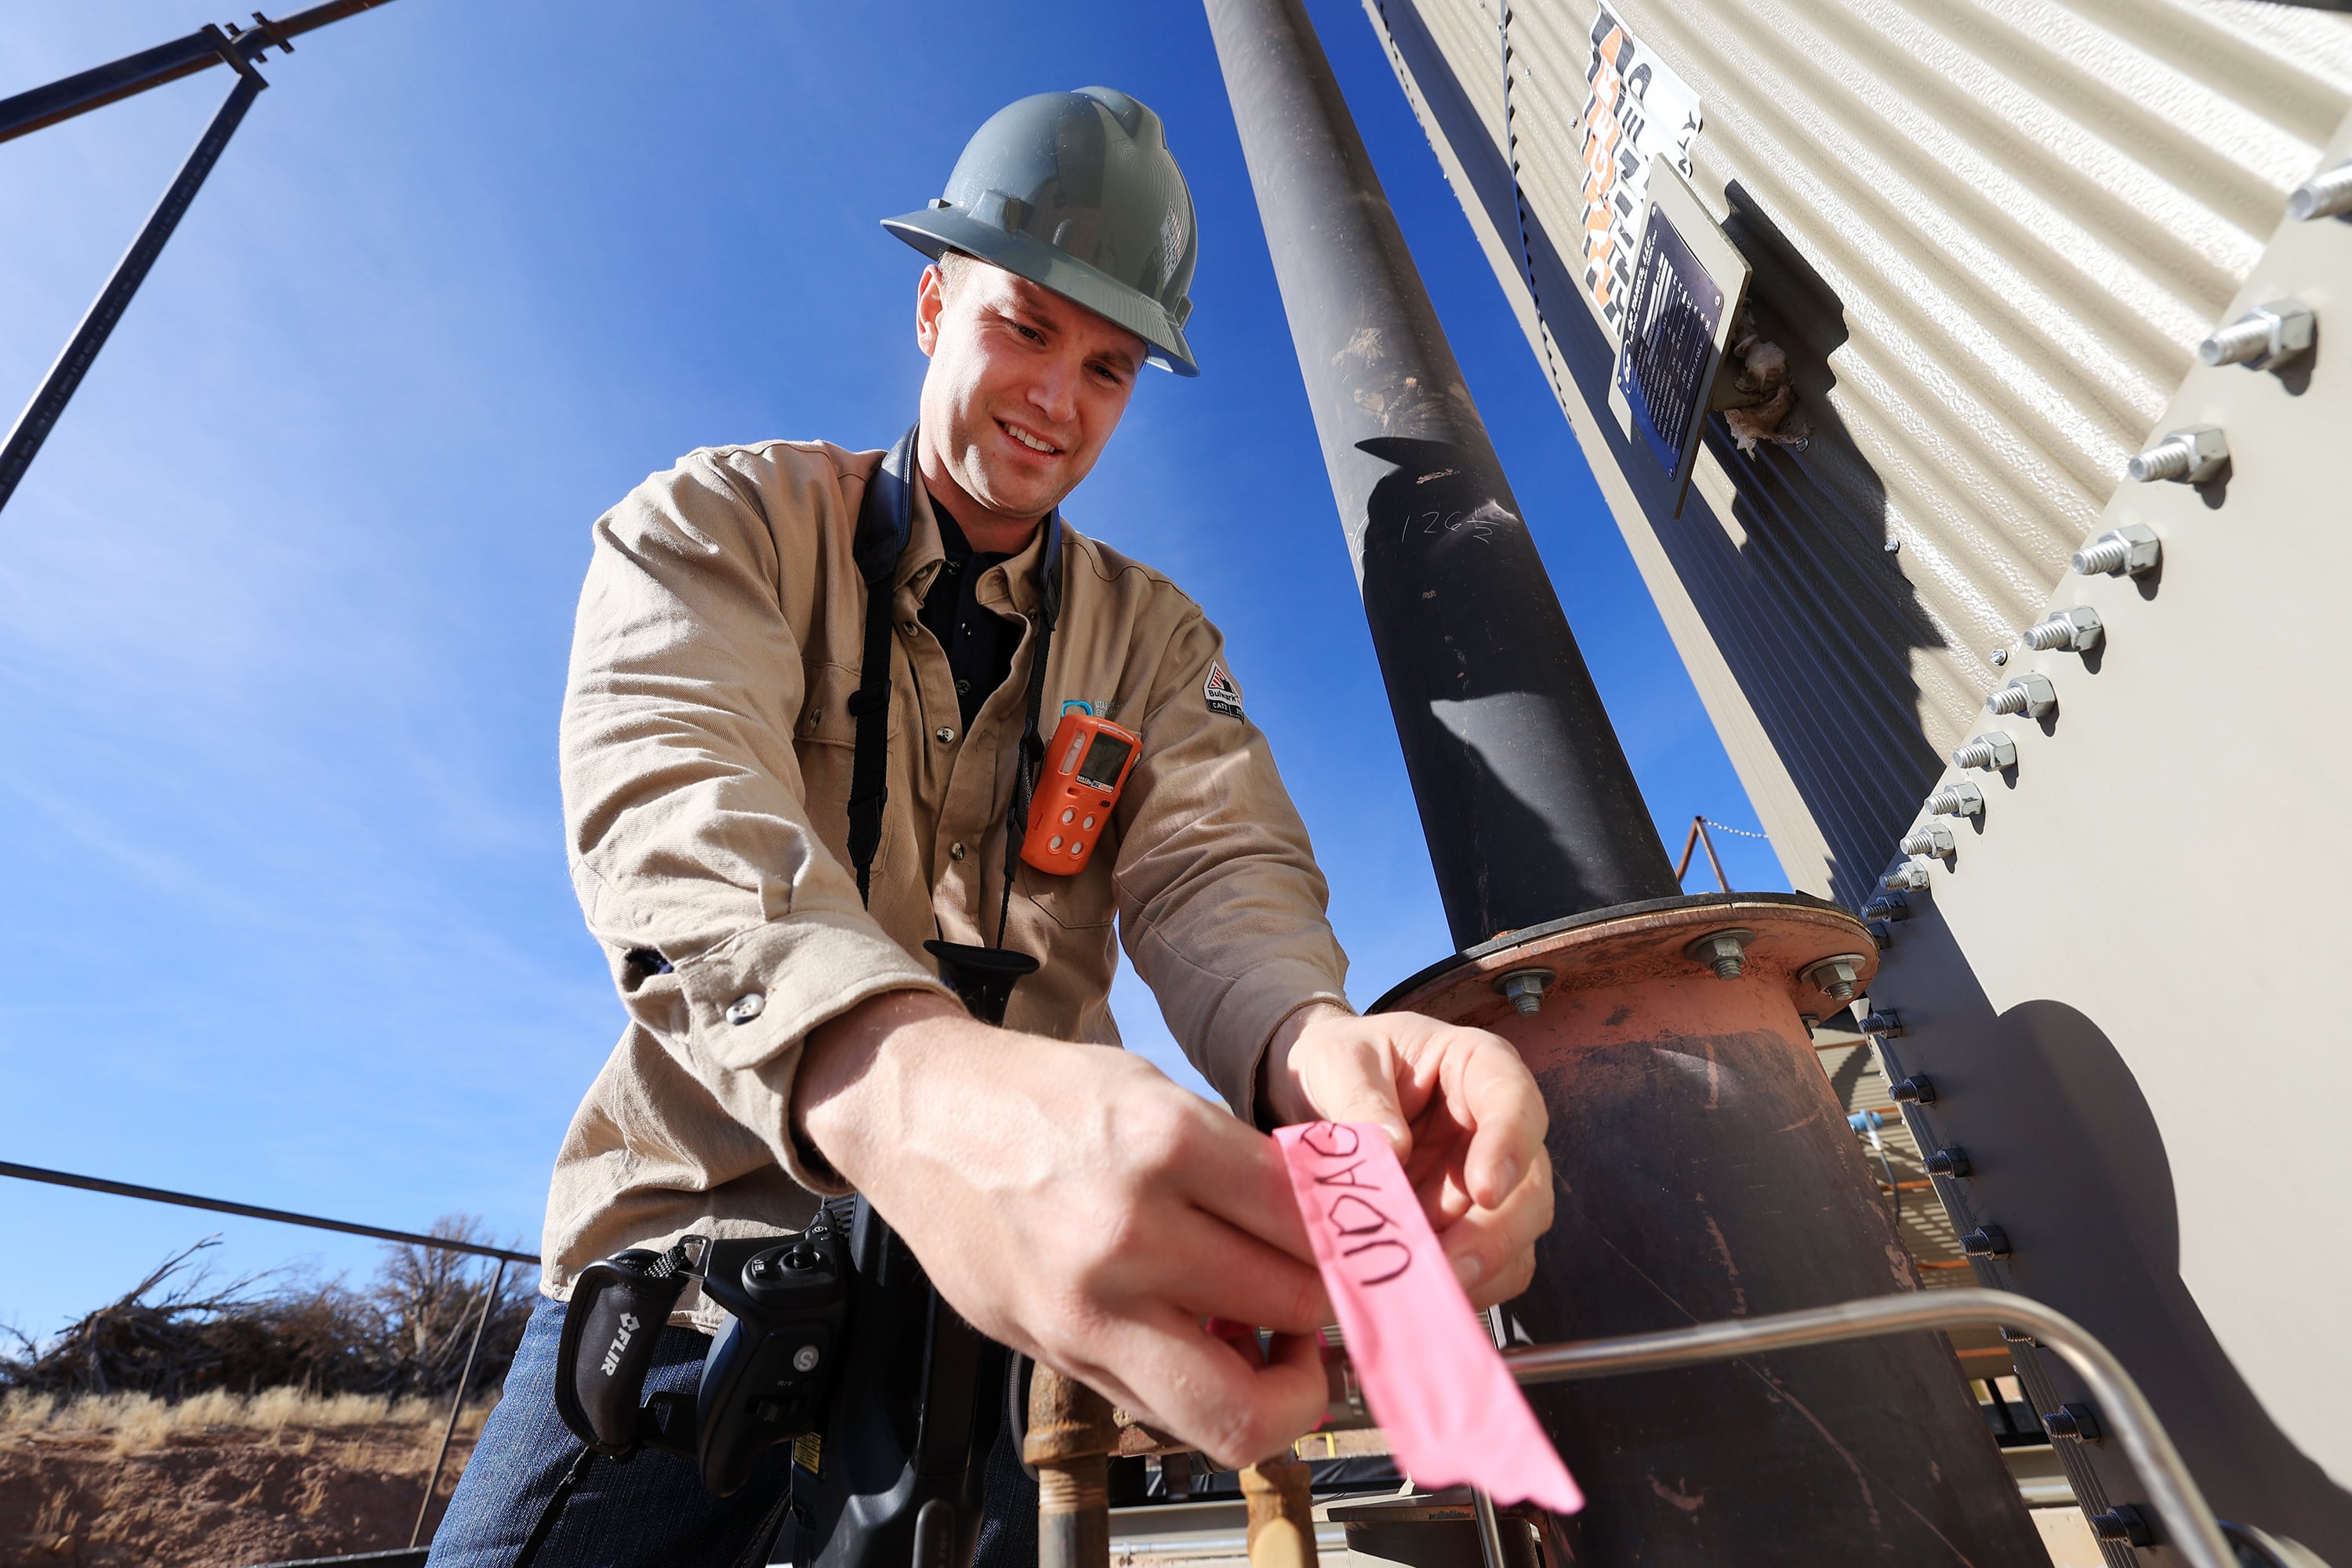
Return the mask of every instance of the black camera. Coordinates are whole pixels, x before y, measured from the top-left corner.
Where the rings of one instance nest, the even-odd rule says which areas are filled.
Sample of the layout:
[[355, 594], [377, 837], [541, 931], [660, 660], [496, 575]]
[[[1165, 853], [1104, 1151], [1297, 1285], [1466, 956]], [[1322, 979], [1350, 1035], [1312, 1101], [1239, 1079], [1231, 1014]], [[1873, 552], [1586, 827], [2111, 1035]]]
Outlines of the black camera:
[[[697, 1461], [707, 1488], [722, 1497], [740, 1489], [765, 1448], [803, 1436], [816, 1427], [841, 1342], [850, 1275], [842, 1233], [828, 1214], [795, 1237], [721, 1240], [688, 1236], [665, 1254], [633, 1248], [583, 1268], [564, 1318], [556, 1394], [559, 1415], [592, 1453], [625, 1459], [643, 1447], [659, 1447]], [[642, 1394], [656, 1341], [690, 1279], [731, 1318], [709, 1348], [697, 1392]]]
[[[863, 1197], [829, 1199], [800, 1236], [721, 1240], [689, 1235], [664, 1253], [634, 1247], [582, 1268], [562, 1322], [555, 1404], [584, 1451], [545, 1507], [517, 1568], [531, 1557], [593, 1458], [626, 1460], [648, 1447], [694, 1461], [708, 1489], [724, 1497], [746, 1484], [767, 1448], [793, 1443], [791, 1561], [815, 1568], [963, 1568], [972, 1558], [982, 1513], [985, 1463], [1010, 1399], [1018, 1409], [1024, 1363], [967, 1323], [934, 1289], [912, 1251]], [[691, 1280], [730, 1318], [709, 1349], [698, 1389], [643, 1394], [658, 1338]], [[945, 978], [978, 1018], [999, 1025], [1013, 985], [1037, 965], [1020, 952], [929, 942]]]

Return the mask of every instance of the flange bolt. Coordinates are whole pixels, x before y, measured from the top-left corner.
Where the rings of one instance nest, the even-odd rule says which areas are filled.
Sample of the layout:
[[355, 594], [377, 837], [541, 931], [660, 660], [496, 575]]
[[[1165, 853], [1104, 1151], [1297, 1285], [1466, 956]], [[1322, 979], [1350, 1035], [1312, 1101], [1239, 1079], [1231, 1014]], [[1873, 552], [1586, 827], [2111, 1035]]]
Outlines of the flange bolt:
[[1955, 842], [1952, 833], [1940, 823], [1932, 822], [1923, 825], [1904, 838], [1898, 847], [1907, 855], [1942, 857], [1954, 853]]
[[2103, 637], [2103, 625], [2095, 611], [2079, 605], [2053, 614], [2021, 633], [2021, 640], [2035, 650], [2087, 651], [2098, 646]]
[[1861, 954], [1841, 954], [1817, 961], [1803, 971], [1801, 978], [1837, 1003], [1849, 1003], [1855, 994], [1862, 968], [1868, 961]]
[[1993, 1225], [1969, 1230], [1959, 1238], [1964, 1253], [1970, 1258], [2000, 1258], [2011, 1256], [2011, 1246], [2003, 1229]]
[[1532, 967], [1512, 971], [1499, 977], [1494, 984], [1494, 989], [1508, 1000], [1520, 1015], [1533, 1017], [1539, 1013], [1543, 994], [1556, 981], [1555, 972], [1545, 968]]
[[2352, 160], [2348, 160], [2311, 178], [2289, 194], [2286, 204], [2287, 216], [2297, 221], [2308, 221], [2352, 211]]
[[2092, 1407], [2080, 1404], [2066, 1404], [2042, 1416], [2042, 1423], [2053, 1438], [2071, 1438], [2078, 1441], [2095, 1443], [2103, 1438], [2103, 1430]]
[[1962, 781], [1941, 786], [1925, 803], [1927, 811], [1940, 816], [1970, 816], [1982, 815], [1984, 801], [1982, 792], [1977, 784]]
[[1907, 858], [1882, 876], [1881, 885], [1884, 889], [1891, 891], [1922, 890], [1929, 887], [1931, 879], [1927, 861]]
[[1889, 1038], [1902, 1036], [1905, 1032], [1898, 1012], [1891, 1008], [1873, 1010], [1861, 1020], [1859, 1027], [1864, 1035], [1875, 1038]]
[[1990, 695], [1987, 705], [1990, 711], [1999, 716], [2025, 716], [2040, 720], [2056, 710], [2057, 704], [2053, 684], [2044, 676], [2032, 674], [2012, 679]]
[[2089, 1522], [2096, 1537], [2101, 1541], [2126, 1542], [2134, 1547], [2146, 1547], [2154, 1544], [2154, 1533], [2143, 1513], [2133, 1505], [2122, 1504], [2089, 1517]]
[[2005, 732], [1989, 731], [1971, 740], [1953, 752], [1951, 758], [1953, 765], [1959, 768], [1990, 771], [2004, 771], [2017, 765], [2017, 753], [2013, 742]]
[[2310, 350], [2314, 340], [2315, 321], [2310, 308], [2292, 300], [2281, 300], [2257, 307], [2228, 325], [2218, 329], [2199, 346], [2199, 358], [2207, 365], [2242, 364], [2257, 371], [2275, 368]]
[[2230, 459], [2226, 440], [2219, 426], [2198, 426], [2168, 431], [2158, 443], [2129, 458], [2126, 477], [2136, 482], [2172, 480], [2199, 485], [2218, 477]]
[[1734, 929], [1710, 933], [1690, 943], [1685, 951], [1692, 959], [1711, 969], [1718, 979], [1728, 981], [1739, 979], [1743, 972], [1745, 946], [1755, 940], [1756, 932], [1743, 929]]
[[1931, 1105], [1937, 1102], [1937, 1092], [1931, 1079], [1923, 1074], [1916, 1074], [1894, 1083], [1889, 1090], [1893, 1099], [1899, 1103], [1914, 1103], [1921, 1105]]
[[1949, 1146], [1931, 1152], [1924, 1160], [1924, 1167], [1929, 1175], [1958, 1178], [1969, 1177], [1972, 1173], [1972, 1167], [1965, 1150], [1958, 1146]]
[[2085, 543], [2071, 559], [2072, 571], [2082, 575], [2124, 574], [2137, 577], [2153, 570], [2161, 561], [2161, 542], [2153, 530], [2143, 524], [2133, 524], [2101, 534]]

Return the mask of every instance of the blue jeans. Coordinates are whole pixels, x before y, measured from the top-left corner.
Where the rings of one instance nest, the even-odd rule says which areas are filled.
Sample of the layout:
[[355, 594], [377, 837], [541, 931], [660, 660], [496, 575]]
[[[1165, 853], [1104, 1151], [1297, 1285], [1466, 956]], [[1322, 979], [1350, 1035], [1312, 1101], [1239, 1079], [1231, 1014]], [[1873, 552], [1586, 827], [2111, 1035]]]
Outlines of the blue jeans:
[[[680, 1456], [649, 1449], [625, 1462], [598, 1458], [565, 1504], [532, 1568], [754, 1568], [764, 1563], [789, 1501], [789, 1448], [778, 1446], [764, 1457], [751, 1481], [728, 1499], [706, 1491], [694, 1464]], [[509, 1568], [580, 1446], [557, 1415], [553, 1397], [563, 1305], [542, 1298], [532, 1313], [506, 1383], [432, 1542], [429, 1568]], [[1034, 1568], [1036, 1487], [1021, 1470], [1008, 1434], [1001, 1431], [988, 1458], [986, 1511], [973, 1568]], [[646, 1392], [694, 1390], [710, 1342], [692, 1330], [672, 1327], [662, 1331]]]

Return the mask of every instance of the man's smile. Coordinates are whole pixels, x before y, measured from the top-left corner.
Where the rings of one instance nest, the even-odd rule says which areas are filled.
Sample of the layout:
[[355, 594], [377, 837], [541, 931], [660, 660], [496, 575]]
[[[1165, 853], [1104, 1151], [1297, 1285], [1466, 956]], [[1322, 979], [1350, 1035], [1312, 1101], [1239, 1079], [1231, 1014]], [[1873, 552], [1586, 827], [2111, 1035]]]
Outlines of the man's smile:
[[1062, 449], [1025, 427], [999, 417], [995, 422], [1017, 443], [1041, 454], [1051, 456], [1061, 455]]

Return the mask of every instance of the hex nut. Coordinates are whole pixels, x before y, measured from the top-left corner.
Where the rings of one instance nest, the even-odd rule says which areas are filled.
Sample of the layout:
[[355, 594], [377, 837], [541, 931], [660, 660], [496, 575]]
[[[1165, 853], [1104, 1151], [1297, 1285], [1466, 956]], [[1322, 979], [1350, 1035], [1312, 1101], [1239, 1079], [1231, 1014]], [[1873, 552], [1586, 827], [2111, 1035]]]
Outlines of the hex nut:
[[2220, 426], [2200, 426], [2168, 430], [2158, 442], [2128, 459], [2126, 476], [2137, 483], [2166, 480], [2200, 485], [2218, 477], [2230, 459], [2226, 438]]
[[1543, 994], [1558, 978], [1552, 970], [1538, 967], [1528, 967], [1508, 972], [1495, 979], [1493, 988], [1507, 999], [1521, 1016], [1535, 1016], [1539, 1013]]
[[2287, 216], [2296, 222], [2307, 222], [2352, 211], [2352, 159], [2348, 159], [2327, 170], [2315, 174], [2290, 194], [2286, 203]]
[[2154, 1532], [2142, 1511], [2131, 1504], [2119, 1504], [2087, 1518], [2095, 1535], [2099, 1541], [2126, 1542], [2135, 1547], [2145, 1547], [2154, 1544]]
[[2205, 339], [2199, 348], [2199, 357], [2208, 367], [2234, 363], [2257, 371], [2273, 370], [2309, 351], [2315, 339], [2315, 318], [2308, 307], [2294, 300], [2278, 300], [2257, 306]]
[[1739, 979], [1743, 972], [1745, 947], [1757, 938], [1753, 930], [1730, 929], [1704, 935], [1687, 945], [1685, 952], [1693, 960], [1712, 970], [1717, 978], [1727, 981]]
[[1949, 829], [1938, 821], [1931, 821], [1922, 825], [1903, 839], [1899, 847], [1906, 855], [1941, 858], [1950, 856], [1956, 848], [1955, 839]]
[[1937, 1102], [1937, 1093], [1932, 1079], [1925, 1074], [1915, 1074], [1894, 1083], [1890, 1089], [1891, 1098], [1898, 1103], [1914, 1103], [1921, 1105], [1930, 1105]]
[[2069, 1438], [2086, 1443], [2095, 1443], [2102, 1440], [2104, 1432], [2093, 1407], [2084, 1404], [2068, 1403], [2043, 1415], [2042, 1424], [2053, 1438]]
[[1968, 816], [1982, 815], [1985, 798], [1979, 786], [1966, 781], [1956, 781], [1940, 787], [1927, 798], [1925, 806], [1928, 812], [1941, 816]]
[[1899, 1014], [1893, 1008], [1874, 1009], [1862, 1019], [1859, 1026], [1861, 1032], [1867, 1037], [1889, 1038], [1902, 1036], [1906, 1031]]
[[2017, 752], [2013, 742], [2004, 731], [1989, 731], [1972, 739], [1952, 754], [1951, 761], [1955, 767], [1985, 771], [2004, 771], [2017, 765]]
[[2084, 652], [2098, 647], [2103, 636], [2103, 624], [2095, 611], [2085, 605], [2075, 605], [2053, 612], [2021, 634], [2021, 641], [2037, 651], [2062, 650]]
[[1898, 921], [1911, 918], [1912, 913], [1907, 900], [1902, 893], [1888, 891], [1875, 896], [1865, 903], [1861, 912], [1864, 919], [1888, 921]]
[[1926, 1156], [1923, 1164], [1929, 1176], [1964, 1178], [1972, 1174], [1972, 1165], [1964, 1149], [1958, 1146], [1948, 1146], [1937, 1150]]
[[2000, 716], [2024, 716], [2040, 719], [2054, 711], [2057, 706], [2054, 685], [2045, 675], [2032, 673], [2012, 679], [1990, 695], [1987, 705], [1990, 711]]
[[1997, 1258], [2010, 1256], [2011, 1247], [2004, 1230], [1998, 1226], [1984, 1226], [1963, 1234], [1960, 1238], [1962, 1248], [1967, 1256], [1974, 1258]]
[[1864, 955], [1849, 953], [1836, 955], [1817, 961], [1803, 969], [1801, 978], [1836, 1002], [1842, 1004], [1850, 1002], [1856, 993], [1862, 970], [1868, 961]]
[[2071, 559], [2071, 569], [2079, 575], [2124, 574], [2137, 578], [2154, 569], [2160, 563], [2162, 550], [2160, 537], [2146, 524], [2132, 524], [2095, 536], [2076, 552]]
[[1927, 862], [1912, 858], [1900, 862], [1882, 878], [1881, 888], [1888, 891], [1923, 890], [1929, 887], [1931, 879]]

